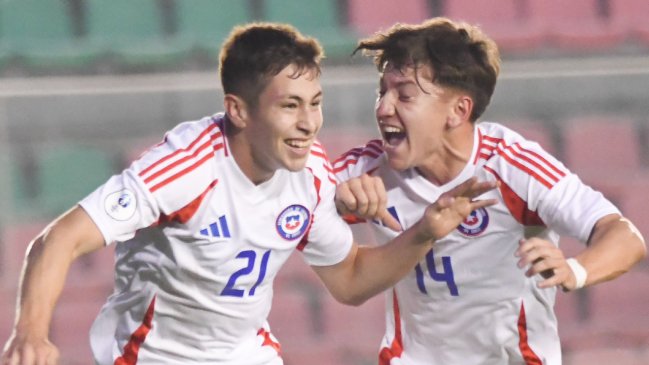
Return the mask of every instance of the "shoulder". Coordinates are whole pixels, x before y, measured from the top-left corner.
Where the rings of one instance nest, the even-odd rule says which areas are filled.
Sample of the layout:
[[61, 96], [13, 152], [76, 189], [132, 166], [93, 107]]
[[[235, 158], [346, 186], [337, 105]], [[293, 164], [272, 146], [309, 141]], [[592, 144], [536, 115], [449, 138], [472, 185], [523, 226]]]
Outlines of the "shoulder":
[[168, 132], [160, 143], [153, 146], [132, 164], [131, 168], [142, 180], [148, 189], [153, 193], [157, 191], [172, 188], [188, 189], [192, 186], [200, 187], [211, 182], [211, 175], [208, 171], [215, 156], [227, 156], [226, 142], [223, 132], [223, 120], [222, 115], [217, 115], [203, 118], [199, 120], [181, 123]]
[[337, 182], [333, 172], [332, 166], [325, 148], [320, 141], [317, 141], [312, 145], [309, 157], [307, 160], [306, 169], [312, 175], [320, 180], [325, 180], [330, 182], [335, 185]]
[[333, 170], [336, 175], [340, 174], [345, 175], [349, 174], [354, 175], [359, 175], [375, 168], [379, 165], [384, 153], [382, 140], [376, 139], [368, 142], [365, 145], [353, 148], [344, 153], [333, 162]]
[[496, 123], [484, 122], [479, 124], [477, 129], [478, 137], [478, 149], [475, 163], [493, 175], [499, 180], [510, 185], [521, 185], [538, 184], [546, 188], [550, 189], [566, 176], [570, 174], [569, 170], [557, 159], [541, 147], [538, 143], [526, 139], [515, 131]]

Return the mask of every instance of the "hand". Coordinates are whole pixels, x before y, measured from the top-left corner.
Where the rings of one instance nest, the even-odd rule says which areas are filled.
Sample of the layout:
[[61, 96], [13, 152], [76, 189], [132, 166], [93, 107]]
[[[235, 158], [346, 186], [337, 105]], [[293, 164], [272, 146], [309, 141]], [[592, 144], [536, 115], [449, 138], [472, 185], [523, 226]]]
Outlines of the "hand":
[[518, 262], [518, 268], [529, 267], [524, 274], [529, 277], [539, 274], [545, 279], [537, 284], [539, 288], [547, 288], [555, 286], [561, 286], [566, 292], [575, 289], [576, 285], [576, 279], [571, 269], [567, 263], [563, 253], [556, 245], [549, 241], [537, 237], [533, 237], [528, 239], [521, 239], [519, 248], [514, 255], [521, 258]]
[[5, 346], [1, 361], [1, 365], [55, 365], [59, 364], [59, 351], [47, 338], [33, 339], [26, 337], [19, 337], [14, 333], [10, 338]]
[[337, 188], [335, 201], [338, 212], [342, 215], [351, 214], [364, 219], [374, 219], [381, 222], [391, 229], [398, 232], [402, 230], [401, 226], [397, 220], [386, 210], [387, 198], [386, 191], [381, 178], [364, 174], [359, 177], [340, 183]]
[[493, 205], [497, 203], [496, 199], [479, 200], [475, 201], [473, 199], [478, 196], [497, 187], [497, 182], [478, 182], [477, 177], [473, 177], [449, 191], [441, 195], [439, 199], [434, 203], [426, 208], [424, 215], [421, 220], [416, 224], [420, 226], [419, 233], [430, 239], [437, 240], [442, 238], [450, 233], [476, 209]]

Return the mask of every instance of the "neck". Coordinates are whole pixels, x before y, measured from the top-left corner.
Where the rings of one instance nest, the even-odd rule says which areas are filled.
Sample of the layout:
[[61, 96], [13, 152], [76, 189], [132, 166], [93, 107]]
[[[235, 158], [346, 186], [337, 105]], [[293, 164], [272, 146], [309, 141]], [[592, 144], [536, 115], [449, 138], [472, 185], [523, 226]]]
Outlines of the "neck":
[[238, 129], [231, 125], [226, 126], [225, 136], [232, 156], [235, 162], [244, 175], [255, 185], [259, 185], [271, 179], [274, 172], [264, 170], [258, 167], [257, 160], [254, 155], [255, 153], [247, 139], [243, 130]]
[[424, 164], [416, 167], [416, 170], [429, 181], [436, 185], [443, 185], [456, 178], [470, 161], [474, 143], [474, 125], [471, 123], [466, 123], [461, 126], [449, 131], [444, 139], [441, 147], [439, 151], [431, 155]]

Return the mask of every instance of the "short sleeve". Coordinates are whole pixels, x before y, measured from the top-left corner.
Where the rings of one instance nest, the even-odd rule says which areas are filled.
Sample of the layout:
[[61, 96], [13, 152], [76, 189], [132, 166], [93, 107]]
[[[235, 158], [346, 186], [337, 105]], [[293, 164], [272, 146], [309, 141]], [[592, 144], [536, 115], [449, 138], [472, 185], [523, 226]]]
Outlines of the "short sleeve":
[[105, 243], [109, 244], [115, 241], [124, 241], [133, 237], [138, 229], [147, 227], [157, 221], [160, 212], [151, 194], [139, 177], [132, 169], [127, 169], [121, 174], [113, 176], [105, 183], [81, 201], [80, 206], [88, 213], [99, 229], [104, 237]]
[[574, 237], [583, 242], [587, 241], [597, 221], [608, 214], [620, 214], [619, 210], [599, 192], [586, 185], [575, 174], [570, 174], [557, 183], [544, 197], [539, 203], [538, 212], [547, 225], [556, 230], [559, 234]]

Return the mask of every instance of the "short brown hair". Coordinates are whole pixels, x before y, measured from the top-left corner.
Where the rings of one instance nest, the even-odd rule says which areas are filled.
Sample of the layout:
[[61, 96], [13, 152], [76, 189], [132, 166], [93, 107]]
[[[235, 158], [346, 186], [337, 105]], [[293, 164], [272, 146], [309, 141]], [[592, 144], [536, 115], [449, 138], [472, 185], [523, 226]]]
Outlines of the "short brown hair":
[[219, 67], [221, 82], [224, 92], [238, 95], [253, 107], [256, 107], [259, 95], [272, 77], [276, 75], [286, 67], [292, 64], [297, 67], [295, 78], [306, 72], [313, 70], [320, 74], [320, 62], [324, 55], [322, 47], [315, 39], [303, 36], [297, 29], [287, 24], [258, 22], [235, 27], [224, 42], [221, 50]]
[[374, 57], [374, 62], [381, 73], [388, 61], [392, 67], [401, 68], [413, 66], [415, 70], [422, 65], [430, 65], [433, 70], [433, 82], [440, 85], [459, 89], [469, 93], [475, 102], [471, 117], [472, 122], [477, 120], [485, 110], [494, 91], [500, 68], [500, 56], [496, 43], [475, 26], [441, 17], [436, 17], [417, 25], [397, 23], [387, 30], [360, 41], [355, 51], [361, 51]]

